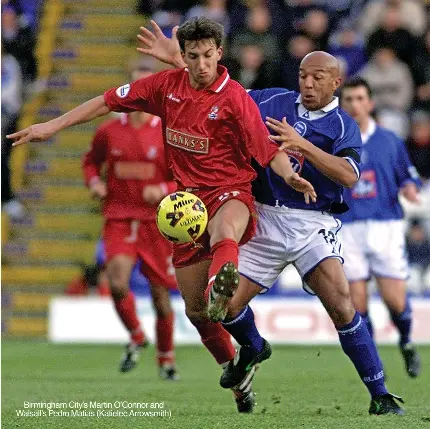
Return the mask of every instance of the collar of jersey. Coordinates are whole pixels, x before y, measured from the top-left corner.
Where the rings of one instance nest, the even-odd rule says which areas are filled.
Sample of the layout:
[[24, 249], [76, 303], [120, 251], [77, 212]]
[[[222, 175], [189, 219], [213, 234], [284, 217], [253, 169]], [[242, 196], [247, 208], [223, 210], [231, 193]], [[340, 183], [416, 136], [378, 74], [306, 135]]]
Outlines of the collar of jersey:
[[361, 133], [361, 135], [362, 143], [365, 144], [374, 133], [376, 130], [376, 122], [371, 118], [369, 118], [368, 128], [367, 129], [365, 133]]
[[[218, 79], [209, 87], [205, 89], [217, 93], [221, 92], [228, 82], [230, 78], [230, 77], [227, 70], [224, 66], [220, 65], [217, 66], [217, 71], [219, 75]], [[183, 69], [187, 72], [188, 72], [188, 68]]]
[[[311, 111], [317, 114], [320, 113], [327, 113], [336, 108], [339, 106], [339, 101], [338, 97], [334, 96], [332, 101], [325, 106], [318, 110], [315, 111]], [[301, 94], [297, 97], [295, 103], [300, 104], [302, 99]]]

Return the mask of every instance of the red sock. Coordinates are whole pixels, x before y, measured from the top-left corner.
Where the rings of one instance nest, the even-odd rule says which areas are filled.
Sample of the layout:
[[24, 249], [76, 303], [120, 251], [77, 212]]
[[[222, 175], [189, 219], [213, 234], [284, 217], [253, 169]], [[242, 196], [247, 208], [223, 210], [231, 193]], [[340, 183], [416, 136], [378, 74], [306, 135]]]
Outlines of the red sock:
[[138, 318], [137, 315], [134, 295], [129, 291], [126, 296], [118, 300], [114, 300], [115, 307], [118, 315], [126, 328], [130, 333], [132, 342], [139, 344], [143, 344], [145, 337]]
[[235, 349], [231, 341], [230, 334], [224, 329], [220, 323], [215, 323], [208, 321], [200, 321], [194, 324], [201, 337], [201, 340], [204, 345], [214, 357], [219, 364], [227, 362], [233, 359], [235, 354]]
[[231, 239], [225, 239], [213, 245], [211, 249], [211, 253], [213, 257], [212, 262], [209, 269], [209, 280], [208, 287], [205, 292], [205, 298], [207, 299], [209, 292], [211, 286], [213, 282], [216, 275], [223, 265], [228, 262], [233, 262], [237, 268], [238, 262], [239, 249], [238, 244], [235, 240]]
[[157, 350], [157, 358], [159, 366], [167, 364], [169, 365], [173, 365], [175, 361], [174, 352], [173, 334], [174, 330], [174, 313], [172, 310], [167, 317], [162, 318], [158, 317], [156, 321]]

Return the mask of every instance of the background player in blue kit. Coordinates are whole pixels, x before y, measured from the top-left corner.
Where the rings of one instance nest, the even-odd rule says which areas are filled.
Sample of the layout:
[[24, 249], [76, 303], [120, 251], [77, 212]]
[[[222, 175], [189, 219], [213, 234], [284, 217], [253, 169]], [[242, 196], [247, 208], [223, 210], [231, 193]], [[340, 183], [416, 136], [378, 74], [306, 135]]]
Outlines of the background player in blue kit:
[[408, 276], [408, 265], [405, 248], [405, 227], [403, 219], [403, 211], [398, 198], [400, 192], [409, 202], [418, 203], [418, 175], [410, 160], [404, 143], [391, 132], [377, 125], [370, 115], [373, 109], [372, 94], [368, 83], [359, 77], [346, 83], [341, 90], [341, 105], [357, 122], [360, 128], [363, 145], [361, 161], [361, 179], [350, 189], [345, 190], [344, 197], [350, 208], [341, 218], [343, 225], [342, 234], [345, 256], [344, 270], [349, 282], [354, 305], [366, 322], [369, 332], [373, 335], [373, 328], [368, 312], [367, 281], [374, 275], [379, 291], [391, 315], [391, 319], [400, 334], [399, 345], [404, 360], [407, 373], [412, 377], [419, 376], [421, 365], [419, 356], [411, 341], [412, 310], [406, 292], [406, 280]]
[[[349, 291], [349, 285], [342, 268], [341, 246], [337, 234], [342, 224], [332, 216], [348, 210], [342, 195], [343, 186], [352, 187], [360, 177], [359, 166], [362, 143], [358, 126], [352, 118], [339, 108], [338, 98], [333, 95], [341, 83], [338, 60], [325, 52], [317, 51], [307, 55], [301, 62], [299, 75], [300, 93], [277, 88], [248, 92], [259, 107], [262, 119], [269, 117], [267, 125], [279, 135], [272, 138], [282, 142], [280, 150], [287, 149], [297, 172], [312, 183], [318, 196], [316, 203], [306, 204], [302, 196], [281, 182], [279, 177], [269, 168], [263, 169], [255, 165], [258, 175], [253, 188], [259, 219], [255, 236], [240, 249], [239, 260], [240, 284], [229, 304], [227, 316], [221, 323], [241, 346], [236, 357], [224, 369], [220, 382], [223, 387], [229, 388], [252, 376], [254, 365], [271, 357], [270, 345], [261, 336], [256, 327], [252, 310], [248, 304], [254, 296], [270, 288], [288, 264], [293, 263], [302, 277], [308, 290], [312, 289], [319, 297], [336, 327], [343, 350], [350, 358], [371, 396], [369, 414], [404, 414], [394, 399], [402, 399], [389, 393], [385, 386], [383, 368], [375, 345], [360, 315], [354, 308]], [[143, 35], [139, 39], [148, 46], [140, 51], [154, 56], [162, 61], [180, 67], [184, 66], [174, 32], [171, 40], [157, 30], [155, 35], [145, 29], [141, 29]]]

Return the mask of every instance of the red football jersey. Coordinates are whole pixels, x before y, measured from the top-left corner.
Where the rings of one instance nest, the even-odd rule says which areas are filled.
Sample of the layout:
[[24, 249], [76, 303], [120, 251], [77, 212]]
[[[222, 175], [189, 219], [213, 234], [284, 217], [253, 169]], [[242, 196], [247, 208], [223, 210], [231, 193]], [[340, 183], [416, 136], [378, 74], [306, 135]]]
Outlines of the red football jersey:
[[186, 188], [220, 187], [233, 184], [242, 185], [249, 184], [257, 176], [250, 164], [252, 156], [261, 166], [266, 166], [278, 151], [278, 146], [269, 140], [269, 134], [262, 120], [256, 104], [241, 86], [230, 78], [225, 67], [218, 66], [219, 78], [208, 88], [201, 90], [194, 90], [190, 83], [187, 69], [164, 71], [126, 85], [106, 91], [104, 96], [106, 104], [111, 111], [128, 112], [136, 110], [149, 112], [162, 118], [168, 165], [180, 187]]
[[151, 184], [160, 184], [164, 187], [166, 195], [176, 190], [176, 185], [167, 169], [162, 134], [161, 119], [154, 116], [140, 128], [136, 128], [129, 123], [127, 114], [120, 118], [108, 121], [100, 126], [95, 133], [90, 150], [83, 156], [83, 169], [86, 185], [90, 185], [92, 181], [99, 178], [102, 165], [106, 163], [107, 185], [108, 193], [103, 205], [103, 213], [106, 218], [115, 219], [134, 219], [155, 221], [157, 207], [144, 202], [142, 194], [145, 186]]

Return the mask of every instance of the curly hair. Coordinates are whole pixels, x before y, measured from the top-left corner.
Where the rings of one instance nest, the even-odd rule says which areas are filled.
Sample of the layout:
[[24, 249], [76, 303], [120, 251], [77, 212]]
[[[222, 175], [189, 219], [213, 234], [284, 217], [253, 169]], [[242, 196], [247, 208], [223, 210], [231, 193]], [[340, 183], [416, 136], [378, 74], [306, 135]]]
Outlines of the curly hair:
[[218, 49], [221, 45], [224, 34], [224, 30], [222, 25], [215, 21], [204, 17], [200, 18], [194, 18], [187, 21], [179, 27], [177, 34], [179, 44], [182, 51], [185, 51], [185, 43], [188, 41], [197, 41], [209, 39], [214, 41]]

